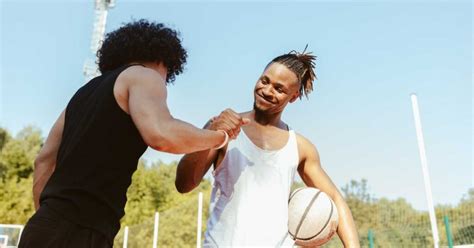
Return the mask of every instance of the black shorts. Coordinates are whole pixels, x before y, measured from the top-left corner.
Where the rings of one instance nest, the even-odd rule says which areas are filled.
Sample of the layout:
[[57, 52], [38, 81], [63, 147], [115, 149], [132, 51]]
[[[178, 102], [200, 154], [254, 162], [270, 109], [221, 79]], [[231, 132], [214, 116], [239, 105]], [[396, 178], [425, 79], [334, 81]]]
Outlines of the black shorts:
[[19, 245], [19, 248], [40, 248], [44, 247], [59, 248], [109, 248], [113, 247], [103, 234], [95, 230], [78, 225], [63, 218], [46, 205], [42, 205], [34, 215], [28, 221], [22, 233]]

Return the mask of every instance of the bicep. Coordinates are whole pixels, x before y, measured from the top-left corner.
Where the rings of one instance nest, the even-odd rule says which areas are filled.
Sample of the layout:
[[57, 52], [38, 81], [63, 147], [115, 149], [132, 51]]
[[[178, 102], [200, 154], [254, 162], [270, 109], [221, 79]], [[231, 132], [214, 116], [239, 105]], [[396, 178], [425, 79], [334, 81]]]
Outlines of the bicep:
[[299, 164], [298, 171], [305, 184], [310, 187], [315, 187], [328, 194], [333, 198], [340, 194], [336, 186], [324, 170], [321, 165], [319, 155], [315, 147], [311, 145], [306, 148], [305, 155], [305, 159]]
[[160, 125], [161, 125], [172, 118], [166, 103], [167, 93], [165, 83], [157, 79], [156, 80], [145, 78], [141, 81], [135, 82], [131, 82], [128, 88], [128, 106], [130, 113], [130, 115], [139, 132], [149, 146], [150, 145], [154, 136], [159, 134]]

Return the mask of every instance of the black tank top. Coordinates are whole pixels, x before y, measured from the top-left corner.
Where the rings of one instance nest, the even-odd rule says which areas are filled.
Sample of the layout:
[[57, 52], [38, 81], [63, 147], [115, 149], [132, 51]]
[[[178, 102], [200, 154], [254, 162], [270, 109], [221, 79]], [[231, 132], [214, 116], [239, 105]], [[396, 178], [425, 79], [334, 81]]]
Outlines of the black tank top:
[[129, 115], [120, 108], [114, 96], [113, 90], [115, 82], [119, 74], [131, 65], [126, 65], [95, 78], [79, 89], [72, 98], [66, 107], [64, 128], [61, 142], [58, 153], [56, 168], [46, 185], [40, 197], [41, 205], [46, 204], [65, 218], [80, 225], [91, 228], [103, 233], [112, 242], [120, 227], [120, 220], [123, 216], [125, 204], [127, 200], [126, 193], [131, 181], [132, 174], [136, 170], [138, 160], [147, 147]]

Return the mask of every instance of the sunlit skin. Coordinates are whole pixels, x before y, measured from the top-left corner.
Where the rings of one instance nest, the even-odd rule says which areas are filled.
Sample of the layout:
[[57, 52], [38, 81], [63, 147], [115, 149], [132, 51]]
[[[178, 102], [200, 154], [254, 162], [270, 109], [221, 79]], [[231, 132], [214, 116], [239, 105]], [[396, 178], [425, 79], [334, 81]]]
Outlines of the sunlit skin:
[[254, 90], [254, 108], [257, 117], [263, 115], [262, 118], [258, 118], [265, 123], [265, 122], [277, 119], [281, 116], [281, 114], [288, 103], [294, 102], [299, 96], [299, 92], [300, 84], [295, 73], [294, 73], [285, 66], [278, 63], [272, 63], [264, 71], [256, 83]]
[[[204, 126], [211, 130], [226, 130], [235, 139], [242, 129], [254, 144], [264, 150], [278, 150], [285, 146], [289, 138], [288, 125], [280, 119], [286, 106], [299, 98], [301, 84], [295, 73], [282, 64], [276, 62], [268, 65], [256, 82], [253, 93], [254, 97], [253, 110], [239, 114], [230, 109], [224, 110], [219, 116], [215, 117]], [[360, 247], [356, 228], [349, 208], [337, 188], [322, 168], [320, 162], [319, 154], [315, 146], [307, 139], [297, 133], [297, 141], [299, 162], [297, 170], [305, 184], [310, 187], [315, 187], [328, 194], [335, 202], [339, 215], [339, 224], [337, 232], [345, 247]], [[214, 164], [214, 171], [219, 167], [226, 153], [227, 145], [219, 150], [209, 150], [186, 155], [179, 161], [175, 184], [179, 192], [183, 193], [188, 192], [197, 187], [208, 170]]]

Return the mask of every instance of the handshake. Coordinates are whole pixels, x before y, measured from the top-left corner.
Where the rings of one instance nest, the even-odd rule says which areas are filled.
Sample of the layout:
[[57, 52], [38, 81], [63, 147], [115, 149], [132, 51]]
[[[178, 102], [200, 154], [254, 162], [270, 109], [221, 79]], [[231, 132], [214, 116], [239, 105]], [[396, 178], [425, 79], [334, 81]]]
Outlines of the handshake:
[[239, 134], [241, 130], [241, 126], [249, 123], [251, 119], [243, 117], [231, 109], [229, 108], [220, 113], [219, 115], [211, 118], [211, 119], [205, 127], [207, 129], [216, 131], [221, 130], [228, 134], [229, 139], [235, 139]]

